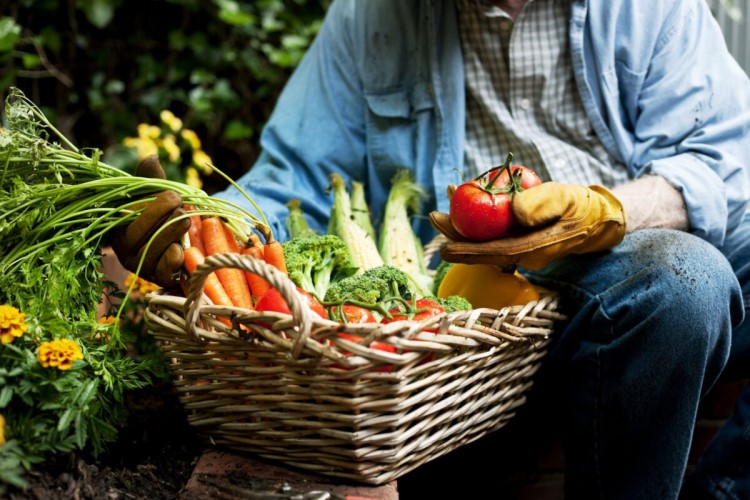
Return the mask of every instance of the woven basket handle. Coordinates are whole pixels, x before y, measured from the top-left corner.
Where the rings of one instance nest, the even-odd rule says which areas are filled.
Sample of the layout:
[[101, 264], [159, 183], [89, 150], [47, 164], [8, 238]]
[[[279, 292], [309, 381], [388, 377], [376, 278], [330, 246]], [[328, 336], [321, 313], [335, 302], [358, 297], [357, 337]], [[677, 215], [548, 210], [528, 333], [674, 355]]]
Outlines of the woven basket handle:
[[431, 241], [424, 245], [423, 252], [423, 260], [425, 265], [428, 267], [433, 257], [448, 240], [444, 235], [438, 233]]
[[224, 268], [236, 268], [259, 275], [268, 281], [273, 288], [277, 289], [286, 302], [292, 312], [293, 318], [299, 334], [293, 344], [291, 354], [294, 360], [299, 356], [312, 328], [312, 313], [308, 305], [301, 299], [294, 283], [288, 276], [264, 261], [250, 256], [233, 253], [221, 253], [208, 256], [190, 278], [188, 296], [185, 305], [185, 318], [189, 334], [197, 338], [197, 325], [199, 317], [199, 307], [202, 300], [204, 284], [208, 276], [217, 269]]

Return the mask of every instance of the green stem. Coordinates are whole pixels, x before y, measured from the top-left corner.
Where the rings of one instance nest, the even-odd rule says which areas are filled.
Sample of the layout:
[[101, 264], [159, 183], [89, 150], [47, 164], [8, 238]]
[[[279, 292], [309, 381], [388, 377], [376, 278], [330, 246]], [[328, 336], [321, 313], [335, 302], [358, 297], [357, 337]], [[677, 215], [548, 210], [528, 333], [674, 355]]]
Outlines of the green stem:
[[493, 185], [496, 179], [501, 175], [503, 170], [508, 170], [509, 176], [511, 173], [510, 168], [510, 164], [513, 158], [513, 154], [509, 152], [504, 163], [497, 167], [492, 168], [483, 174], [475, 180], [479, 180], [485, 176], [489, 176], [489, 181], [484, 185], [485, 190], [493, 188]]

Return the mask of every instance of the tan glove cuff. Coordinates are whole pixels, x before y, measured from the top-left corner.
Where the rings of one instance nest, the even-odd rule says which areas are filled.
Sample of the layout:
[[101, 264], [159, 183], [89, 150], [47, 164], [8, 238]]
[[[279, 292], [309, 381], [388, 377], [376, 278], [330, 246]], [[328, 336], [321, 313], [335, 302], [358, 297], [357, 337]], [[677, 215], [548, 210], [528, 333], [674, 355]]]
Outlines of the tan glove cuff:
[[610, 191], [603, 186], [595, 185], [590, 185], [589, 189], [601, 195], [607, 202], [601, 203], [601, 214], [598, 222], [596, 221], [591, 225], [589, 237], [586, 242], [575, 253], [584, 253], [600, 251], [612, 248], [620, 243], [623, 239], [627, 231], [627, 217], [623, 206], [620, 200]]

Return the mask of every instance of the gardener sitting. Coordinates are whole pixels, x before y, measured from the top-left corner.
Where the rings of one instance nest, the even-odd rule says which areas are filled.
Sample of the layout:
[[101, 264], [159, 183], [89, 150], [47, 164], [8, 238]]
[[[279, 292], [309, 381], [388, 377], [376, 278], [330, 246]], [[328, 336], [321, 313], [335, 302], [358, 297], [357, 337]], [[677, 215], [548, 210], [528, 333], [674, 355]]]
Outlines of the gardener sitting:
[[[325, 194], [330, 173], [365, 182], [372, 211], [380, 214], [394, 171], [407, 166], [432, 197], [427, 204], [434, 226], [453, 240], [441, 250], [444, 260], [517, 266], [535, 283], [560, 292], [569, 321], [562, 325], [546, 361], [564, 405], [554, 411], [565, 427], [566, 493], [569, 498], [667, 499], [679, 497], [699, 402], [720, 376], [748, 376], [750, 334], [743, 301], [750, 291], [750, 219], [746, 213], [750, 191], [750, 82], [728, 52], [721, 32], [704, 0], [539, 0], [373, 1], [335, 0], [313, 45], [287, 85], [261, 137], [263, 151], [252, 168], [238, 182], [261, 206], [279, 239], [284, 239], [288, 199], [297, 198], [317, 229], [323, 230], [331, 198]], [[545, 182], [513, 197], [511, 214], [527, 229], [523, 234], [485, 242], [460, 241], [448, 215], [447, 185], [458, 183], [457, 169], [468, 179], [503, 161], [510, 150], [517, 161], [537, 171]], [[750, 390], [744, 390], [735, 413], [708, 448], [683, 494], [719, 498], [750, 498]], [[177, 234], [168, 234], [149, 268], [162, 283], [182, 266]], [[151, 232], [181, 205], [173, 198], [156, 202], [136, 223], [139, 231]], [[135, 238], [124, 237], [116, 249], [123, 262], [140, 251]], [[436, 234], [427, 217], [414, 224], [425, 243]], [[246, 204], [234, 188], [217, 195]]]

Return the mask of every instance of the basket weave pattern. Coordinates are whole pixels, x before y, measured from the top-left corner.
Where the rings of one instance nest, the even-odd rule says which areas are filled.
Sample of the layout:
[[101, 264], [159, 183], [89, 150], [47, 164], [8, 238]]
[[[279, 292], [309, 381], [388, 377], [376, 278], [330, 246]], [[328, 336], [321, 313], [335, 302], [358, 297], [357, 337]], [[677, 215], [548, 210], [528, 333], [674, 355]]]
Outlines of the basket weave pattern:
[[[298, 295], [292, 281], [264, 262], [234, 253], [209, 256], [191, 279], [188, 298], [159, 294], [148, 295], [145, 317], [150, 333], [158, 339], [161, 351], [171, 360], [170, 368], [190, 424], [207, 442], [322, 474], [372, 484], [384, 484], [423, 464], [504, 426], [522, 403], [548, 346], [554, 323], [564, 317], [557, 312], [557, 297], [552, 293], [523, 306], [447, 313], [421, 321], [408, 320], [382, 324], [346, 324], [323, 319], [311, 312]], [[264, 276], [283, 295], [293, 315], [210, 305], [203, 300], [203, 285], [208, 274], [222, 267], [238, 268]], [[370, 346], [373, 340], [397, 347], [394, 353]], [[342, 331], [364, 337], [362, 344], [338, 336]]]

